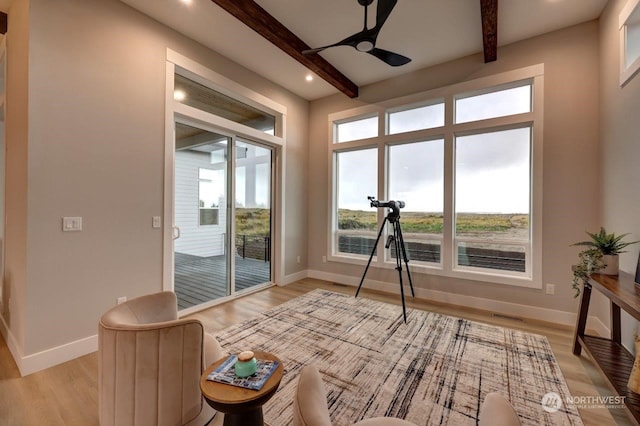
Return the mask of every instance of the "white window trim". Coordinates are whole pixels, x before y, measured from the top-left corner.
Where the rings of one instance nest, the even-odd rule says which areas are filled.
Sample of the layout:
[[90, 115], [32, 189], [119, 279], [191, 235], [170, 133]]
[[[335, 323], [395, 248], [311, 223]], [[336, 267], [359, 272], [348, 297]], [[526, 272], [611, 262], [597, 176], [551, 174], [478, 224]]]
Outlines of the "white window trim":
[[[423, 263], [409, 262], [412, 273], [420, 273], [502, 284], [520, 287], [542, 289], [542, 255], [543, 251], [542, 228], [543, 199], [542, 194], [543, 168], [544, 64], [531, 66], [378, 103], [334, 113], [328, 115], [328, 164], [329, 190], [327, 208], [328, 220], [327, 261], [365, 266], [369, 256], [339, 254], [334, 251], [337, 222], [336, 213], [337, 201], [336, 197], [337, 173], [334, 153], [369, 148], [378, 148], [378, 199], [386, 200], [386, 148], [389, 144], [444, 138], [445, 148], [444, 204], [445, 210], [440, 265]], [[532, 246], [530, 276], [513, 276], [508, 273], [477, 268], [469, 269], [456, 269], [454, 261], [455, 237], [453, 228], [454, 220], [454, 184], [453, 180], [454, 136], [470, 132], [476, 133], [522, 127], [527, 123], [532, 126], [531, 141], [531, 160], [532, 164], [530, 228]], [[454, 124], [454, 105], [456, 97], [493, 92], [498, 85], [501, 89], [519, 86], [526, 80], [532, 81], [532, 112]], [[443, 100], [445, 101], [445, 126], [390, 135], [386, 134], [386, 113], [417, 105], [426, 105]], [[334, 143], [334, 122], [375, 115], [379, 117], [379, 137], [339, 143]], [[395, 261], [390, 261], [379, 255], [371, 263], [372, 268], [395, 269]], [[384, 218], [384, 209], [378, 209], [378, 225]], [[385, 242], [381, 240], [378, 253]]]
[[[173, 252], [174, 166], [172, 161], [174, 154], [174, 123], [176, 119], [196, 124], [204, 128], [211, 128], [220, 133], [242, 138], [264, 144], [273, 148], [271, 192], [273, 197], [272, 236], [272, 257], [273, 279], [276, 284], [283, 284], [285, 277], [285, 236], [284, 229], [286, 201], [284, 187], [286, 164], [286, 128], [287, 108], [272, 100], [168, 48], [166, 54], [165, 87], [165, 156], [164, 179], [163, 277], [163, 290], [173, 290]], [[174, 80], [176, 72], [239, 101], [254, 107], [275, 117], [274, 135], [269, 134], [188, 106], [174, 100]], [[227, 297], [211, 302], [211, 305], [223, 302], [230, 299]], [[232, 154], [230, 166], [236, 165]], [[194, 309], [205, 309], [207, 304]], [[234, 194], [234, 188], [230, 188], [229, 193]], [[235, 226], [232, 220], [232, 233]]]
[[620, 72], [619, 83], [621, 87], [627, 84], [640, 70], [640, 57], [636, 58], [633, 63], [627, 67], [627, 59], [626, 55], [627, 51], [627, 22], [629, 18], [640, 5], [640, 0], [629, 0], [623, 8], [619, 16], [619, 35], [620, 41], [619, 58], [619, 68]]

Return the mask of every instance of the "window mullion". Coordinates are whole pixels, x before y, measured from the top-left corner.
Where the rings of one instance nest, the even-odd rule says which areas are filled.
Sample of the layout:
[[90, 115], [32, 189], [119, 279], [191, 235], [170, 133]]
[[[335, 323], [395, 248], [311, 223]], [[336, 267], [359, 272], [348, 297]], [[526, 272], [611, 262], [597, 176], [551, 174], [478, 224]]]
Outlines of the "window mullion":
[[[382, 140], [378, 144], [378, 181], [377, 186], [378, 190], [377, 197], [378, 200], [385, 200], [387, 192], [388, 160], [388, 149], [386, 145]], [[384, 246], [388, 230], [385, 229], [385, 232], [378, 243], [377, 250], [376, 263], [381, 266], [385, 262], [386, 254]], [[378, 229], [382, 224], [386, 215], [386, 209], [378, 208], [377, 215]]]
[[453, 130], [454, 110], [454, 96], [447, 96], [445, 99], [445, 123], [444, 146], [444, 201], [443, 224], [443, 235], [441, 257], [442, 267], [444, 271], [451, 271], [454, 267], [454, 254], [455, 250], [454, 237], [454, 226], [455, 222], [454, 213], [454, 198], [455, 184], [454, 180], [455, 170], [455, 138]]

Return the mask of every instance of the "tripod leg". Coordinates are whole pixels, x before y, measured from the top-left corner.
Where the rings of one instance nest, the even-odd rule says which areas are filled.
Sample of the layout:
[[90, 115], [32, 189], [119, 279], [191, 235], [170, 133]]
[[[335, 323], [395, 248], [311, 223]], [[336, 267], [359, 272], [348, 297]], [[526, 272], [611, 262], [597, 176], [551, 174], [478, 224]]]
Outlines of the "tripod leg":
[[406, 267], [408, 278], [412, 295], [412, 297], [415, 297], [414, 289], [412, 283], [412, 279], [408, 263], [409, 259], [404, 241], [400, 223], [398, 219], [397, 223], [399, 240], [400, 240], [400, 244], [402, 248], [402, 253], [403, 257]]
[[401, 254], [400, 236], [399, 232], [399, 222], [393, 222], [394, 236], [394, 240], [396, 256], [396, 270], [398, 271], [399, 277], [400, 288], [404, 322], [406, 323], [406, 308], [405, 303], [403, 283], [402, 272], [402, 260], [400, 256]]
[[362, 286], [367, 272], [369, 268], [380, 239], [384, 229], [384, 227], [387, 221], [387, 220], [386, 216], [381, 226], [379, 231], [375, 242], [369, 258], [367, 265], [365, 269], [357, 290], [355, 296], [357, 299], [357, 297]]

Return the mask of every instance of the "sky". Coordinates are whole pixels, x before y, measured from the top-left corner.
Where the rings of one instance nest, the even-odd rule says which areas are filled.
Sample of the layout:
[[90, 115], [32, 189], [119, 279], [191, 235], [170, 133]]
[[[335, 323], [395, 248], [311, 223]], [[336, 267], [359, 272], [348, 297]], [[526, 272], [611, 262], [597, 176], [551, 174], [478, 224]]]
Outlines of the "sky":
[[[457, 137], [455, 143], [455, 204], [457, 212], [490, 213], [528, 213], [530, 202], [530, 127], [511, 130]], [[442, 212], [444, 201], [444, 141], [440, 139], [430, 141], [390, 146], [388, 170], [389, 177], [387, 198], [406, 202], [405, 211]], [[338, 208], [357, 210], [369, 210], [368, 195], [377, 196], [377, 149], [362, 150], [338, 153]], [[531, 99], [529, 85], [483, 95], [459, 99], [456, 104], [456, 122], [465, 122], [529, 111]], [[437, 105], [422, 108], [422, 128], [441, 126], [444, 121], [444, 108]], [[415, 130], [416, 115], [406, 112], [392, 117], [391, 133]], [[370, 136], [371, 130], [345, 129], [338, 135], [346, 140], [366, 134]], [[368, 126], [377, 126], [376, 121], [369, 121]]]
[[[235, 177], [235, 202], [237, 207], [258, 208], [269, 208], [271, 196], [270, 192], [271, 174], [270, 163], [271, 153], [268, 149], [237, 140], [237, 155]], [[223, 150], [211, 151], [211, 164], [216, 167], [211, 169], [199, 168], [199, 198], [207, 208], [213, 205], [219, 206], [225, 198], [227, 181], [225, 177], [226, 171], [226, 156], [227, 151], [226, 146]], [[250, 201], [248, 185], [255, 185], [254, 199]], [[247, 173], [249, 173], [249, 179], [254, 182], [247, 182]]]

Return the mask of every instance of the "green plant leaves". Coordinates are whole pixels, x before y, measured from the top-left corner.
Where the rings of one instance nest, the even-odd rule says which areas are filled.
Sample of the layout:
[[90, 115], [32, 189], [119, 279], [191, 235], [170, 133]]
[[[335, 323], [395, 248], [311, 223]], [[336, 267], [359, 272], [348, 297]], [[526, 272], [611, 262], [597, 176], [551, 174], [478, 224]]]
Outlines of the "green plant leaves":
[[630, 245], [637, 243], [639, 241], [627, 242], [621, 240], [628, 235], [628, 233], [617, 235], [613, 233], [608, 234], [603, 226], [598, 233], [585, 232], [591, 237], [591, 241], [582, 241], [571, 245], [574, 246], [585, 246], [594, 248], [598, 250], [604, 255], [615, 255], [626, 252], [623, 249]]

